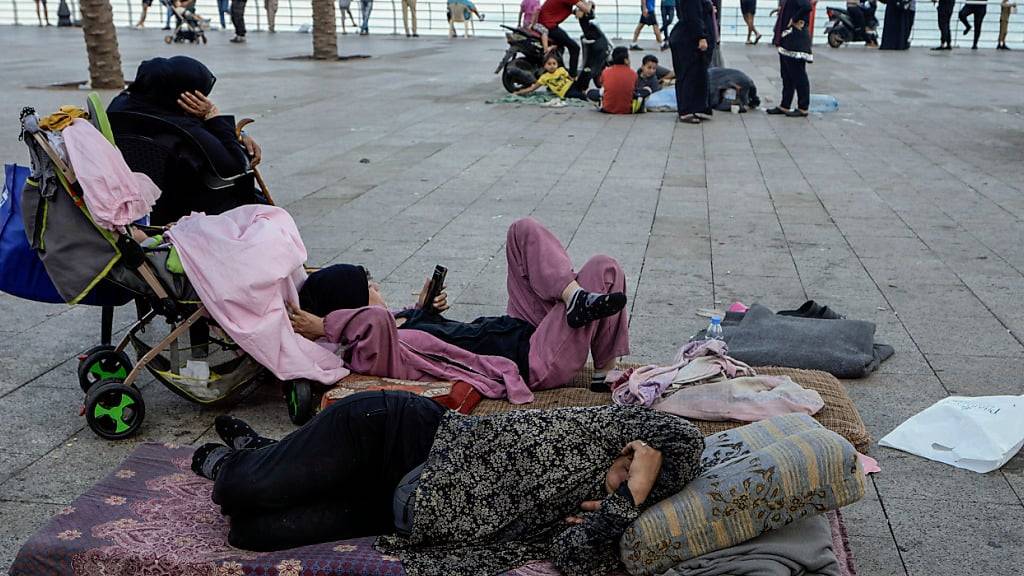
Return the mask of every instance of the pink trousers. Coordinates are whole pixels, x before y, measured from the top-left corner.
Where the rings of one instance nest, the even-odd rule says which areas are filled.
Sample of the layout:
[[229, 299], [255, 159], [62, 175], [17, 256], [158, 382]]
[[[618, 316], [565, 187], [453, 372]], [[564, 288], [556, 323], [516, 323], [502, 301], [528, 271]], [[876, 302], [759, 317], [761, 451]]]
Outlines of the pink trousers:
[[575, 280], [587, 291], [600, 293], [625, 292], [625, 276], [619, 264], [610, 256], [598, 255], [591, 258], [576, 273], [565, 249], [557, 238], [539, 222], [531, 218], [516, 220], [507, 230], [507, 266], [508, 314], [531, 323], [537, 328], [530, 341], [528, 386], [535, 391], [568, 385], [592, 354], [595, 366], [605, 366], [616, 358], [629, 354], [628, 316], [625, 310], [577, 329], [571, 328], [566, 321], [566, 307], [561, 298], [562, 292], [571, 281]]

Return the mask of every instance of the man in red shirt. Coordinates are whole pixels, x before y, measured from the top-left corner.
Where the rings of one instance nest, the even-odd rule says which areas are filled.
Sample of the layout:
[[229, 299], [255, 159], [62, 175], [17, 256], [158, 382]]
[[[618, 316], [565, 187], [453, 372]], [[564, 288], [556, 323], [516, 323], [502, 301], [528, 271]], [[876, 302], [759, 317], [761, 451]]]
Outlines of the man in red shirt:
[[550, 42], [557, 45], [565, 47], [569, 52], [569, 64], [568, 71], [571, 76], [575, 78], [578, 72], [578, 63], [580, 52], [580, 47], [560, 25], [565, 20], [571, 15], [574, 7], [578, 8], [585, 14], [590, 14], [590, 4], [582, 0], [545, 0], [538, 14], [537, 23], [547, 29]]
[[635, 112], [634, 101], [636, 92], [637, 74], [630, 66], [628, 56], [628, 51], [626, 47], [621, 46], [615, 48], [612, 53], [612, 64], [604, 69], [601, 76], [601, 83], [603, 90], [601, 108], [603, 112], [614, 114], [630, 114]]

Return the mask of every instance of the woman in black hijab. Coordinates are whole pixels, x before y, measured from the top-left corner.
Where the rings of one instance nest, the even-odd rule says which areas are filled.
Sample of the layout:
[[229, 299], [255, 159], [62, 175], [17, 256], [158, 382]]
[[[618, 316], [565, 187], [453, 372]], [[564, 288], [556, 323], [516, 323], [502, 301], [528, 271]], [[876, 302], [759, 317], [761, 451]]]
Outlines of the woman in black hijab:
[[[782, 98], [779, 105], [766, 111], [768, 114], [792, 117], [807, 117], [809, 112], [810, 94], [809, 80], [806, 70], [806, 64], [813, 61], [812, 41], [806, 27], [813, 7], [809, 0], [783, 0], [780, 7], [774, 32], [773, 42], [780, 55], [780, 75], [782, 79]], [[794, 92], [797, 97], [797, 107], [791, 108]]]
[[679, 0], [676, 7], [679, 22], [673, 27], [668, 40], [672, 55], [673, 65], [677, 78], [675, 86], [679, 118], [682, 123], [698, 124], [702, 121], [696, 114], [710, 114], [708, 98], [708, 67], [713, 54], [715, 42], [715, 27], [711, 0]]
[[[208, 98], [217, 79], [204, 64], [190, 57], [176, 56], [171, 58], [154, 58], [141, 63], [129, 88], [117, 96], [108, 107], [108, 113], [131, 112], [157, 117], [188, 132], [202, 149], [203, 155], [187, 149], [181, 150], [174, 170], [168, 170], [161, 184], [163, 193], [151, 215], [152, 224], [169, 223], [193, 211], [216, 214], [244, 204], [263, 202], [262, 197], [256, 192], [254, 179], [251, 175], [237, 179], [231, 188], [212, 190], [207, 188], [203, 175], [211, 168], [222, 178], [231, 178], [245, 173], [262, 158], [260, 147], [245, 134], [241, 143], [236, 137], [234, 116], [221, 114], [217, 106]], [[206, 158], [211, 165], [206, 167]]]

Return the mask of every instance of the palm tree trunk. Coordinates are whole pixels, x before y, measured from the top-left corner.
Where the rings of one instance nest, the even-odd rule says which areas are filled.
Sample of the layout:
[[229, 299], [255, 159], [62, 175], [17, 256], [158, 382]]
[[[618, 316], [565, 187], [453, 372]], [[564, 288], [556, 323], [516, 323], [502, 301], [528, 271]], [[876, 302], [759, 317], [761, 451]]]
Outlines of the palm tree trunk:
[[89, 63], [91, 87], [98, 89], [123, 89], [125, 85], [115, 28], [113, 22], [112, 8], [108, 0], [80, 0], [80, 9], [82, 17], [82, 23]]
[[337, 41], [334, 0], [312, 0], [313, 18], [313, 58], [318, 59], [337, 59]]

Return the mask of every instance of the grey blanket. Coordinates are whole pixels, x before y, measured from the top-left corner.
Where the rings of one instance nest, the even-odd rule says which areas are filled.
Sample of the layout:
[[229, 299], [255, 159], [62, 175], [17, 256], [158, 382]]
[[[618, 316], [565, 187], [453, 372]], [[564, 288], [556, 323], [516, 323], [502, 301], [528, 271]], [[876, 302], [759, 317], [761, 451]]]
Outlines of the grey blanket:
[[769, 532], [741, 544], [706, 554], [684, 562], [666, 572], [661, 576], [840, 576], [840, 569], [833, 547], [833, 541], [829, 523], [824, 515], [816, 515]]
[[875, 370], [879, 364], [893, 354], [892, 347], [874, 342], [875, 324], [859, 320], [806, 318], [778, 315], [763, 305], [753, 304], [737, 325], [723, 324], [724, 339], [729, 347], [729, 356], [753, 366], [778, 366], [826, 371], [840, 378], [861, 378]]

